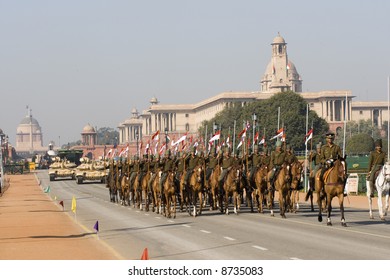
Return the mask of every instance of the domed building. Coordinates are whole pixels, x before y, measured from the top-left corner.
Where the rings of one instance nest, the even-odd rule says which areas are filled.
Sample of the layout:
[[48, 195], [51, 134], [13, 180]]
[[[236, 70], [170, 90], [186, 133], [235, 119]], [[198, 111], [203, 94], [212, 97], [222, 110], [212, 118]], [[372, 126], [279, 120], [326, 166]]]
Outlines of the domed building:
[[95, 129], [89, 124], [87, 124], [83, 129], [82, 133], [81, 131], [82, 140], [82, 144], [86, 146], [95, 146], [97, 142], [97, 134]]
[[46, 152], [47, 148], [43, 147], [43, 137], [42, 130], [37, 120], [32, 116], [31, 109], [29, 110], [27, 107], [28, 111], [27, 114], [21, 121], [17, 128], [16, 139], [16, 145], [15, 149], [18, 155], [31, 155], [37, 153], [42, 153]]
[[274, 39], [271, 45], [272, 47], [272, 55], [271, 60], [267, 66], [266, 71], [261, 81], [261, 92], [267, 93], [271, 93], [284, 92], [290, 90], [298, 93], [302, 92], [302, 81], [300, 76], [297, 71], [295, 66], [292, 61], [288, 59], [287, 52], [287, 44], [283, 37], [282, 38], [279, 33]]

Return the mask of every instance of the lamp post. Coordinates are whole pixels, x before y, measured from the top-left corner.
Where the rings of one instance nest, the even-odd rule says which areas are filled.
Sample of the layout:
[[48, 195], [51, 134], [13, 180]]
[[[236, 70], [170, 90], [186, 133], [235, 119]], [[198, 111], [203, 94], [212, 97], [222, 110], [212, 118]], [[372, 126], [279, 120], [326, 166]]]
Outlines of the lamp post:
[[167, 151], [168, 147], [168, 129], [166, 126], [164, 131], [165, 135], [165, 151]]
[[137, 156], [139, 159], [139, 148], [138, 143], [139, 137], [138, 130], [136, 127], [135, 131], [136, 145], [137, 149], [136, 147], [137, 151]]
[[254, 151], [254, 147], [255, 143], [254, 144], [255, 140], [255, 138], [256, 126], [255, 128], [257, 117], [255, 113], [254, 112], [252, 117], [253, 121], [253, 140], [252, 138], [253, 142], [252, 147], [252, 151]]

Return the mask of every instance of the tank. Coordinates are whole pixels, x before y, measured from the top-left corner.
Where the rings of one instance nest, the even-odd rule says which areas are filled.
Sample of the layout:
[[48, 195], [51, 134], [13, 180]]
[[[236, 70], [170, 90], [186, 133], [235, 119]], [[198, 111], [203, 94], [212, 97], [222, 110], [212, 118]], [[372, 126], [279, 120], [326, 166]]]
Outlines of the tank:
[[88, 158], [84, 158], [80, 159], [81, 164], [76, 168], [76, 170], [75, 175], [77, 184], [81, 184], [85, 181], [97, 181], [101, 183], [106, 183], [106, 181], [108, 173], [107, 168], [104, 162], [100, 160], [98, 161], [92, 161]]
[[50, 181], [53, 181], [57, 179], [64, 179], [68, 178], [71, 179], [75, 179], [75, 172], [76, 164], [70, 162], [65, 159], [60, 159], [58, 156], [53, 163], [49, 166], [49, 170], [48, 170]]

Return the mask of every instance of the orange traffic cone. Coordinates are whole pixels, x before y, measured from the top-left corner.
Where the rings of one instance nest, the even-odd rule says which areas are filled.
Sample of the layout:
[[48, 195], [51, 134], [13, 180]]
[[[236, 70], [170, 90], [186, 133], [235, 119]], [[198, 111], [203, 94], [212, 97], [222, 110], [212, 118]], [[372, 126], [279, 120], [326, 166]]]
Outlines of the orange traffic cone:
[[145, 248], [142, 254], [141, 259], [142, 260], [149, 260], [148, 254], [148, 250], [149, 249]]

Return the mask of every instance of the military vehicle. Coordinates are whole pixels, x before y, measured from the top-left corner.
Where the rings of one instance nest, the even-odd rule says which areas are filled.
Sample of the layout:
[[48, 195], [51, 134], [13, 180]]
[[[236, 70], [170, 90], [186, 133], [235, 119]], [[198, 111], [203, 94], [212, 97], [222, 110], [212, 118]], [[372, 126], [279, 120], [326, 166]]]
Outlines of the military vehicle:
[[49, 170], [48, 170], [50, 181], [53, 181], [58, 178], [64, 179], [65, 178], [75, 179], [75, 169], [77, 165], [76, 164], [66, 160], [67, 159], [61, 159], [58, 157], [56, 157], [54, 162], [49, 166]]
[[80, 161], [81, 163], [76, 169], [75, 175], [77, 184], [81, 184], [85, 181], [98, 181], [101, 183], [106, 183], [106, 181], [108, 173], [106, 166], [103, 161], [92, 161], [88, 158], [81, 158]]

